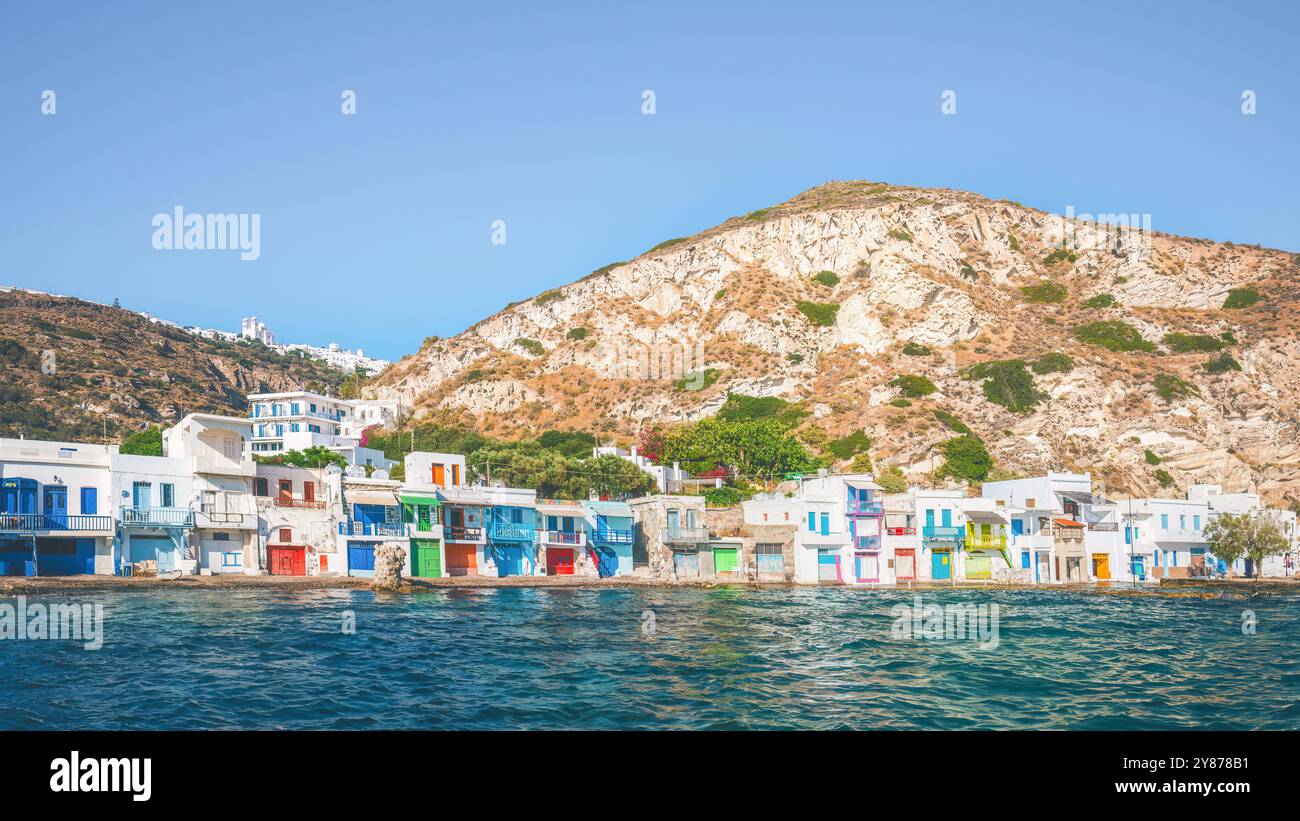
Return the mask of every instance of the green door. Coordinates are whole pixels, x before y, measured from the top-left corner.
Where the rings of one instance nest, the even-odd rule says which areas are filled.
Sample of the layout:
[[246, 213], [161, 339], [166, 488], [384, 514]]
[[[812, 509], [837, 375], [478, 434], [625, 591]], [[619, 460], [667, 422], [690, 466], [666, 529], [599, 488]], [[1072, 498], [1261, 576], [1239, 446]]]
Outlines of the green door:
[[431, 578], [441, 577], [441, 558], [440, 543], [436, 540], [412, 540], [413, 554], [412, 566], [414, 575], [418, 577]]
[[715, 573], [736, 572], [738, 565], [737, 548], [730, 548], [714, 547], [714, 557]]
[[968, 554], [966, 562], [966, 575], [968, 579], [991, 579], [991, 557], [986, 555]]

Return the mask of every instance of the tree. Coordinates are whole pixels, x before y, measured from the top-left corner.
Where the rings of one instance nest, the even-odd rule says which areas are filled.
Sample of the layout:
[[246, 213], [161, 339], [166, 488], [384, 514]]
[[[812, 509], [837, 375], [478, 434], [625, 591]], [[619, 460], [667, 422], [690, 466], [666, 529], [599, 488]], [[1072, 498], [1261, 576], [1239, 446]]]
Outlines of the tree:
[[331, 464], [335, 464], [341, 469], [345, 469], [348, 465], [347, 459], [342, 454], [320, 445], [315, 445], [302, 450], [289, 450], [274, 459], [277, 463], [298, 467], [322, 469]]
[[656, 426], [641, 429], [638, 439], [638, 452], [656, 464], [662, 464], [666, 442], [663, 430]]
[[163, 456], [162, 440], [162, 428], [158, 426], [151, 426], [126, 437], [121, 444], [119, 453], [129, 455]]
[[1204, 534], [1213, 554], [1227, 563], [1230, 576], [1232, 564], [1238, 559], [1243, 558], [1252, 561], [1257, 578], [1261, 573], [1263, 561], [1269, 556], [1284, 553], [1290, 548], [1289, 540], [1274, 520], [1266, 515], [1257, 514], [1222, 514], [1212, 519], [1205, 527]]
[[947, 440], [941, 445], [946, 461], [940, 471], [941, 475], [973, 482], [981, 482], [985, 480], [993, 466], [993, 460], [981, 439], [976, 436], [968, 434]]
[[897, 465], [891, 465], [874, 477], [875, 481], [888, 493], [905, 493], [909, 487], [905, 474]]
[[730, 421], [711, 416], [695, 424], [679, 427], [666, 434], [665, 460], [681, 462], [684, 469], [697, 475], [718, 467], [726, 467], [731, 474], [746, 477], [769, 476], [813, 470], [820, 466], [820, 462], [811, 456], [781, 420], [772, 418]]
[[577, 498], [584, 498], [594, 493], [601, 498], [617, 498], [647, 493], [656, 487], [654, 479], [638, 466], [627, 460], [617, 456], [607, 454], [580, 460], [572, 460], [569, 467], [570, 479], [566, 484], [573, 492], [567, 495]]

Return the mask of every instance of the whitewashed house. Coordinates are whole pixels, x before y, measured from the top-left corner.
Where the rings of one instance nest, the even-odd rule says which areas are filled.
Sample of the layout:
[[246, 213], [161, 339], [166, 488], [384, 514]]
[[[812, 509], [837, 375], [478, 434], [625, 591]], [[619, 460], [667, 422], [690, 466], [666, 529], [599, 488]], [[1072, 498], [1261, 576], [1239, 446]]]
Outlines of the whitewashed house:
[[53, 576], [114, 573], [114, 527], [111, 512], [111, 463], [118, 446], [22, 439], [0, 439], [0, 576]]
[[248, 447], [252, 428], [246, 419], [209, 414], [191, 414], [163, 432], [164, 456], [186, 461], [193, 476], [191, 507], [196, 514], [190, 543], [195, 547], [192, 557], [184, 560], [179, 569], [186, 572], [198, 572], [200, 557], [208, 557], [206, 569], [213, 570], [213, 562], [220, 558], [222, 572], [263, 573], [265, 564], [257, 537], [257, 513], [251, 492], [257, 466]]

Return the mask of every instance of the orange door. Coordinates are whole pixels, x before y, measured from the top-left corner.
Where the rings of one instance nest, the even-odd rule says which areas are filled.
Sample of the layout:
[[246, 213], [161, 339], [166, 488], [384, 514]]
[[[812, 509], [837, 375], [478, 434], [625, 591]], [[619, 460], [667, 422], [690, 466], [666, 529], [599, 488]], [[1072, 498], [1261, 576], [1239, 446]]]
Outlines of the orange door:
[[441, 486], [445, 485], [445, 467], [441, 464], [434, 464], [432, 467], [432, 483]]
[[446, 548], [447, 552], [446, 559], [448, 576], [467, 575], [476, 575], [476, 545], [447, 544]]

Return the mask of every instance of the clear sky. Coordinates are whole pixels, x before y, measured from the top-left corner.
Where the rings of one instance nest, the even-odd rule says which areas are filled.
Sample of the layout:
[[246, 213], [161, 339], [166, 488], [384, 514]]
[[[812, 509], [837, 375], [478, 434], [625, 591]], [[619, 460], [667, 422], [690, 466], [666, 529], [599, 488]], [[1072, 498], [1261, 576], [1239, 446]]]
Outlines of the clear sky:
[[[393, 3], [371, 2], [68, 3], [3, 1], [0, 10], [0, 282], [112, 301], [184, 323], [237, 330], [240, 317], [256, 313], [285, 341], [338, 343], [392, 359], [416, 349], [425, 335], [449, 336], [512, 302], [579, 278], [594, 269], [838, 178], [960, 188], [1053, 211], [1149, 212], [1156, 230], [1300, 251], [1295, 193], [1300, 190], [1300, 3], [938, 3], [915, 2]], [[153, 216], [180, 205], [188, 211], [261, 214], [261, 255], [251, 262], [230, 251], [159, 251], [152, 247]], [[956, 91], [957, 115], [941, 114], [941, 94]], [[341, 114], [343, 90], [356, 91], [356, 115]], [[493, 220], [506, 222], [506, 245], [491, 243]], [[655, 91], [656, 114], [642, 114], [642, 91]], [[1257, 114], [1243, 115], [1241, 94], [1256, 93]], [[55, 115], [40, 111], [46, 89], [55, 91]]]

